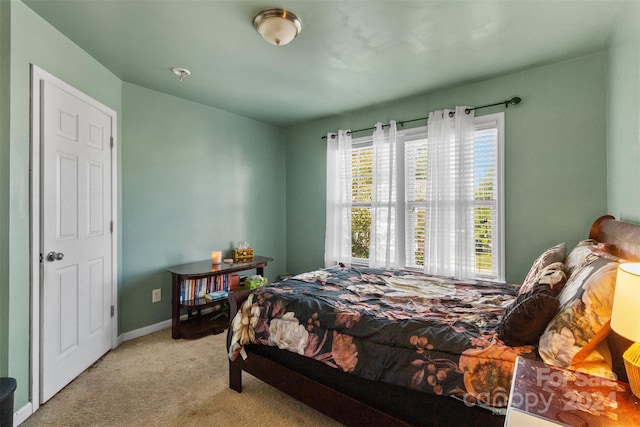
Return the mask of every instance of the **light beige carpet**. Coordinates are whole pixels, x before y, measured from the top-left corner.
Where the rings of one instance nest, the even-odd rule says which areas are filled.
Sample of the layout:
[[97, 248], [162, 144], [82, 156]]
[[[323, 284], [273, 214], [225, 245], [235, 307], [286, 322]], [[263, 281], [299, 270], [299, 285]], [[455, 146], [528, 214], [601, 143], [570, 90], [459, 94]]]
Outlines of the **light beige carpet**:
[[228, 388], [228, 361], [225, 348], [226, 333], [204, 337], [197, 340], [172, 340], [169, 328], [122, 344], [82, 374], [45, 404], [21, 425], [26, 426], [279, 426], [340, 426], [336, 422], [248, 374], [243, 373], [243, 393], [238, 393]]

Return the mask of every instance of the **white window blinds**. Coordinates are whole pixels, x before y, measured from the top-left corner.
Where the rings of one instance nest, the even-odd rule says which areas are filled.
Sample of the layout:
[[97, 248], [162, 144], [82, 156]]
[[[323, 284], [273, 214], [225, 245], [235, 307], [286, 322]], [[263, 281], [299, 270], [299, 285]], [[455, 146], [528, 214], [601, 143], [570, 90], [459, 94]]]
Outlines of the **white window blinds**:
[[503, 114], [477, 118], [474, 133], [474, 203], [475, 263], [476, 277], [500, 280], [504, 280], [503, 263], [503, 229], [502, 225], [503, 209], [503, 164], [502, 160], [503, 150], [502, 138], [503, 130]]
[[407, 266], [416, 268], [424, 266], [424, 254], [425, 226], [427, 195], [427, 138], [418, 139], [405, 141], [405, 198], [406, 202], [405, 217], [406, 253], [405, 257]]
[[[427, 263], [466, 264], [467, 277], [489, 280], [504, 280], [503, 193], [503, 113], [472, 118], [472, 144], [465, 144], [466, 151], [448, 150], [446, 143], [435, 167], [448, 166], [457, 173], [462, 170], [460, 182], [455, 186], [464, 186], [464, 191], [456, 190], [462, 197], [448, 197], [453, 191], [447, 186], [433, 180], [433, 163], [429, 165], [429, 138], [426, 127], [397, 131], [397, 145], [395, 150], [380, 152], [375, 150], [372, 136], [357, 138], [349, 148], [348, 165], [340, 172], [329, 167], [329, 155], [327, 173], [334, 172], [334, 180], [328, 178], [327, 195], [327, 251], [332, 248], [330, 237], [335, 235], [334, 241], [348, 243], [348, 254], [337, 250], [331, 252], [337, 255], [328, 258], [335, 262], [377, 265], [381, 263], [419, 270], [425, 269], [425, 256]], [[462, 257], [459, 249], [436, 251], [435, 257], [425, 245], [434, 224], [432, 215], [455, 217], [461, 209], [465, 209], [464, 222], [452, 220], [452, 226], [439, 228], [445, 232], [443, 239], [456, 239], [461, 227], [466, 227]], [[329, 181], [342, 182], [334, 188], [346, 189], [348, 203], [344, 202], [345, 196], [332, 198]], [[344, 233], [329, 233], [335, 221], [331, 218], [344, 218], [348, 223]], [[389, 192], [380, 193], [378, 186], [383, 182], [390, 183]], [[434, 210], [434, 198], [438, 198], [439, 208]], [[390, 161], [395, 152], [397, 168]], [[452, 167], [459, 158], [466, 160]], [[386, 133], [382, 141], [388, 141]]]
[[[406, 139], [404, 145], [404, 177], [406, 206], [405, 211], [405, 261], [407, 268], [423, 268], [425, 263], [425, 241], [426, 233], [435, 231], [428, 229], [427, 214], [442, 215], [453, 218], [457, 209], [469, 209], [473, 219], [473, 248], [468, 248], [471, 256], [467, 257], [473, 277], [491, 280], [502, 280], [504, 276], [503, 270], [502, 235], [502, 182], [500, 178], [502, 174], [502, 113], [474, 118], [473, 142], [461, 156], [469, 160], [463, 163], [467, 173], [462, 174], [464, 185], [469, 186], [472, 196], [467, 199], [455, 200], [446, 196], [454, 193], [451, 189], [429, 185], [428, 170], [428, 137]], [[446, 257], [446, 261], [454, 264], [462, 262], [454, 250], [447, 254], [437, 254], [441, 259]], [[440, 210], [433, 210], [434, 197], [440, 197]], [[454, 239], [455, 227], [447, 227], [450, 239]], [[453, 164], [459, 154], [452, 151], [449, 155]], [[429, 188], [435, 188], [434, 194], [429, 194]]]
[[373, 166], [373, 149], [370, 142], [355, 144], [352, 150], [352, 172], [353, 178], [351, 183], [352, 197], [353, 202], [352, 207], [351, 236], [352, 245], [351, 248], [351, 255], [354, 259], [361, 260], [367, 260], [369, 257], [369, 253], [371, 230], [371, 204], [372, 200]]

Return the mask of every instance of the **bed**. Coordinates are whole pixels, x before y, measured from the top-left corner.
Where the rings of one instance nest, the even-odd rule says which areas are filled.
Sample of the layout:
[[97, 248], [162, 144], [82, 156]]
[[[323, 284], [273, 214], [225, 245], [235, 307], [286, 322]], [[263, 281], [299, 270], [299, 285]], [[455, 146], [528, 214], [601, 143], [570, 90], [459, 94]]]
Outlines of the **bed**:
[[512, 370], [517, 357], [526, 357], [573, 369], [579, 366], [600, 367], [607, 359], [610, 370], [624, 378], [621, 355], [628, 343], [608, 330], [608, 320], [602, 324], [602, 301], [598, 300], [599, 316], [588, 325], [589, 333], [565, 331], [578, 316], [580, 326], [589, 317], [580, 301], [588, 300], [587, 293], [597, 280], [611, 287], [612, 273], [620, 261], [640, 260], [640, 227], [603, 216], [594, 222], [588, 237], [569, 252], [560, 244], [546, 251], [533, 263], [531, 271], [521, 286], [481, 282], [469, 282], [423, 275], [415, 272], [338, 267], [311, 272], [253, 291], [230, 293], [231, 317], [228, 339], [230, 388], [242, 392], [242, 371], [247, 372], [346, 425], [426, 425], [503, 426]]

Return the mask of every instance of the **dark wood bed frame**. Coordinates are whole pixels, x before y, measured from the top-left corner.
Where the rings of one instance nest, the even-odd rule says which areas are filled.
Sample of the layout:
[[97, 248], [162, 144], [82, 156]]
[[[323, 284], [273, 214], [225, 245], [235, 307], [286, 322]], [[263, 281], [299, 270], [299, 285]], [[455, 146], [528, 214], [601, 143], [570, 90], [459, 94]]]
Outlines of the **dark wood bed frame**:
[[[504, 416], [494, 414], [485, 408], [469, 406], [457, 399], [428, 394], [363, 379], [353, 375], [341, 372], [322, 363], [287, 351], [267, 346], [248, 345], [244, 347], [248, 356], [244, 361], [241, 357], [229, 362], [229, 387], [238, 392], [242, 392], [242, 370], [254, 376], [336, 420], [349, 426], [408, 426], [412, 425], [429, 426], [503, 426]], [[615, 220], [613, 216], [604, 216], [597, 219], [591, 227], [589, 237], [616, 246], [619, 256], [628, 260], [640, 260], [640, 226]], [[607, 339], [614, 359], [614, 370], [620, 379], [627, 380], [621, 355], [631, 343], [612, 332]], [[231, 320], [251, 291], [230, 292]], [[228, 341], [232, 339], [230, 327]]]

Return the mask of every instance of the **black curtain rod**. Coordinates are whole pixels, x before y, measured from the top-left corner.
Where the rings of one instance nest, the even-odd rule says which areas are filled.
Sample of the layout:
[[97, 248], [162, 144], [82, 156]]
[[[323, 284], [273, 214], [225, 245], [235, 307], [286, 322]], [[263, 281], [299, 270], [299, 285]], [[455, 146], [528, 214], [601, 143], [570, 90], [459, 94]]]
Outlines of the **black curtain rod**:
[[[500, 102], [481, 106], [470, 108], [465, 109], [465, 113], [468, 114], [472, 111], [495, 106], [502, 105], [506, 108], [510, 105], [518, 105], [521, 101], [521, 97], [513, 97], [513, 98]], [[397, 122], [400, 126], [404, 126], [404, 124], [413, 122], [418, 121], [427, 120], [429, 116], [425, 117]], [[352, 135], [353, 133], [367, 131], [376, 129], [374, 127], [370, 127], [347, 132]], [[456, 113], [450, 110], [449, 117], [453, 117]], [[331, 139], [335, 138], [336, 134], [331, 134]], [[328, 137], [325, 135], [320, 139], [325, 139]], [[390, 125], [383, 125], [383, 127]]]

